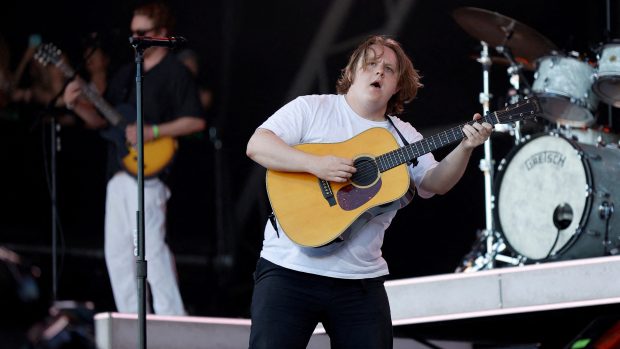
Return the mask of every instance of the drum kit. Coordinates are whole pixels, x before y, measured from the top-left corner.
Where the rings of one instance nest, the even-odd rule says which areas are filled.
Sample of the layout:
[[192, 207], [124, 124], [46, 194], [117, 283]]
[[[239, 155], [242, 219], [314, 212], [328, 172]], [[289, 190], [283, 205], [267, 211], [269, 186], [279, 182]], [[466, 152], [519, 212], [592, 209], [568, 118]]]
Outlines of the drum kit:
[[[471, 252], [465, 256], [457, 271], [462, 272], [493, 268], [497, 266], [516, 265], [620, 254], [620, 221], [614, 215], [614, 200], [620, 200], [620, 136], [611, 132], [611, 107], [620, 108], [620, 41], [602, 45], [596, 50], [597, 62], [592, 62], [574, 52], [564, 54], [549, 40], [533, 29], [513, 19], [495, 12], [471, 7], [460, 7], [453, 12], [453, 18], [467, 33], [481, 42], [482, 49], [477, 59], [483, 67], [483, 92], [479, 95], [484, 113], [489, 111], [489, 69], [492, 63], [508, 65], [511, 88], [508, 103], [535, 96], [540, 102], [543, 112], [539, 127], [528, 128], [523, 125], [496, 125], [495, 130], [513, 136], [514, 144], [495, 172], [491, 151], [491, 138], [485, 144], [485, 156], [479, 165], [485, 175], [486, 229], [478, 233], [478, 238]], [[600, 102], [608, 104], [610, 117], [606, 125], [597, 124], [597, 108]], [[530, 84], [523, 71], [533, 71], [534, 82]], [[489, 57], [489, 47], [495, 49], [501, 56]]]

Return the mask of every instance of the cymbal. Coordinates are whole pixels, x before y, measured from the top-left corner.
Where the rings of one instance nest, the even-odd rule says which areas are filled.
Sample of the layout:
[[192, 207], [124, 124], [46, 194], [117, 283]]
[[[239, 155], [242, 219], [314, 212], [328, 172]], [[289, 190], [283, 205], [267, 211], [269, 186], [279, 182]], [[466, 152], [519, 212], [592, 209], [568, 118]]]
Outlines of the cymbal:
[[[531, 62], [526, 59], [522, 57], [514, 57], [515, 62], [521, 65], [522, 69], [526, 71], [535, 71], [536, 69], [535, 63]], [[499, 56], [490, 56], [489, 58], [494, 65], [510, 66], [511, 64], [507, 58]], [[469, 56], [472, 59], [480, 62], [480, 55], [473, 54]]]
[[471, 7], [460, 7], [453, 11], [452, 15], [456, 22], [470, 35], [477, 39], [485, 42], [494, 48], [500, 46], [509, 47], [514, 55], [525, 59], [532, 62], [541, 57], [548, 54], [557, 49], [555, 45], [549, 40], [533, 29], [513, 19], [492, 11]]

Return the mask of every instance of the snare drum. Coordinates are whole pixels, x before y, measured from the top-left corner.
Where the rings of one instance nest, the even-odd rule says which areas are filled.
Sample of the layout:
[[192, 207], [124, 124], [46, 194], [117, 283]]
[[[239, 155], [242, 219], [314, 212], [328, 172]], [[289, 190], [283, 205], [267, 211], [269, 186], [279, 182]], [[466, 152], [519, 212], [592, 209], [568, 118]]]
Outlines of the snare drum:
[[620, 43], [615, 44], [608, 44], [603, 47], [599, 56], [598, 61], [597, 71], [595, 75], [595, 80], [592, 87], [594, 92], [606, 103], [620, 108]]
[[596, 70], [588, 64], [575, 58], [555, 55], [542, 57], [538, 62], [532, 91], [539, 97], [545, 118], [562, 125], [577, 127], [590, 126], [595, 120], [594, 114], [598, 104], [598, 96], [592, 92], [592, 82]]
[[494, 212], [500, 233], [509, 247], [514, 251], [532, 261], [573, 259], [618, 254], [620, 246], [620, 220], [613, 213], [614, 204], [620, 199], [620, 186], [617, 181], [620, 176], [620, 150], [577, 143], [555, 134], [541, 134], [533, 137], [513, 150], [499, 167], [495, 185], [496, 194]]

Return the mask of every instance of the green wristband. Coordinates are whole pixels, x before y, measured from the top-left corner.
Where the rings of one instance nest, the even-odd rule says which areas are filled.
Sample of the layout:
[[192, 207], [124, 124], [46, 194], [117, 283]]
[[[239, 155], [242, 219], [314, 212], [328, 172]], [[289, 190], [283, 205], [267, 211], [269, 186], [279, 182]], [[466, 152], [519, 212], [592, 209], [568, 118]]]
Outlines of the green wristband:
[[152, 125], [152, 131], [154, 140], [155, 139], [159, 138], [159, 129], [158, 125]]

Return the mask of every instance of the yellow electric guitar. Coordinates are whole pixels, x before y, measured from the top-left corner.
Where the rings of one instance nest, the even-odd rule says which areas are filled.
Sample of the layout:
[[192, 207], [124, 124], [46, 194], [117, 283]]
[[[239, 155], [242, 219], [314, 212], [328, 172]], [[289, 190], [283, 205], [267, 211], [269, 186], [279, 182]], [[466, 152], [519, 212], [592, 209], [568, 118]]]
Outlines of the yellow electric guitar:
[[[122, 167], [131, 175], [136, 176], [138, 172], [138, 156], [137, 149], [127, 142], [125, 136], [125, 127], [131, 122], [135, 122], [135, 109], [127, 104], [112, 107], [99, 93], [86, 84], [82, 84], [81, 93], [91, 102], [107, 120], [111, 125], [101, 133], [105, 138], [115, 143], [119, 161]], [[144, 161], [143, 174], [146, 178], [156, 176], [172, 162], [178, 146], [177, 141], [171, 137], [161, 137], [144, 144]], [[40, 46], [34, 56], [37, 61], [44, 65], [51, 63], [58, 67], [67, 79], [75, 77], [75, 72], [62, 58], [62, 52], [52, 44], [48, 43]]]
[[[354, 232], [378, 214], [390, 210], [398, 209], [408, 204], [414, 196], [414, 189], [409, 176], [406, 164], [420, 156], [444, 146], [464, 139], [463, 124], [406, 146], [400, 147], [391, 133], [383, 128], [371, 128], [342, 143], [299, 144], [294, 148], [317, 155], [332, 155], [353, 159], [357, 171], [347, 183], [327, 182], [308, 173], [296, 172], [267, 171], [266, 184], [269, 199], [275, 215], [283, 230], [291, 240], [302, 246], [315, 247], [325, 245], [349, 230]], [[486, 115], [482, 119], [492, 125], [519, 121], [542, 113], [537, 98], [531, 98]]]

